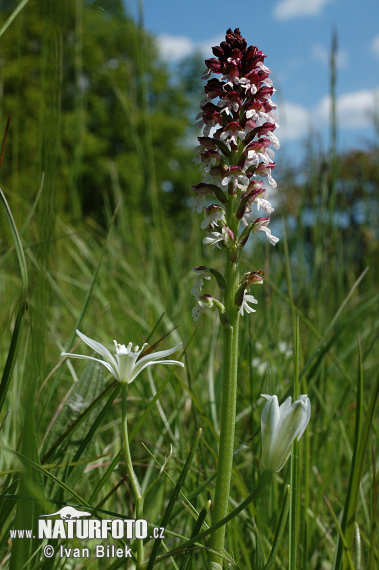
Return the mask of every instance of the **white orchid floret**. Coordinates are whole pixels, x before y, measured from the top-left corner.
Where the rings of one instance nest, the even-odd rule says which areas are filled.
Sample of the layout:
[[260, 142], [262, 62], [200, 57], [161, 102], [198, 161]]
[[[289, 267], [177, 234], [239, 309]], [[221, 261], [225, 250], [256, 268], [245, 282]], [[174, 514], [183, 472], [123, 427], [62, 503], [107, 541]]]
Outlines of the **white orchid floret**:
[[221, 76], [221, 81], [226, 81], [225, 87], [227, 85], [228, 85], [233, 88], [234, 88], [234, 85], [238, 85], [240, 81], [240, 80], [238, 77], [234, 76], [230, 76], [226, 74], [225, 74]]
[[263, 231], [266, 235], [266, 237], [270, 244], [275, 245], [278, 243], [279, 239], [279, 238], [273, 235], [272, 234], [271, 229], [265, 226], [262, 226], [259, 231]]
[[[278, 116], [272, 111], [269, 112], [270, 122], [275, 124], [275, 128], [279, 128], [280, 126], [278, 122]], [[274, 110], [276, 107], [277, 106], [273, 106]], [[270, 100], [269, 103], [272, 103]]]
[[242, 303], [239, 309], [240, 314], [243, 316], [245, 310], [247, 314], [248, 313], [256, 312], [256, 310], [252, 308], [249, 304], [249, 303], [254, 304], [258, 304], [258, 302], [253, 295], [247, 294], [247, 291], [245, 291], [243, 297]]
[[212, 100], [212, 97], [208, 94], [204, 92], [205, 94], [203, 98], [200, 103], [200, 107], [202, 108], [203, 107], [209, 102]]
[[203, 131], [203, 136], [207, 137], [209, 136], [212, 129], [213, 128], [217, 126], [218, 123], [219, 122], [213, 119], [212, 120], [208, 120], [210, 121], [204, 126]]
[[269, 122], [270, 122], [270, 118], [269, 114], [264, 111], [258, 111], [258, 114], [262, 122], [262, 123]]
[[271, 73], [271, 70], [264, 64], [262, 63], [264, 62], [257, 62], [256, 66], [260, 68], [265, 72], [267, 73]]
[[201, 229], [204, 229], [208, 227], [214, 228], [218, 223], [220, 221], [225, 222], [225, 212], [224, 208], [215, 204], [212, 204], [205, 210], [208, 215], [201, 224]]
[[257, 169], [255, 174], [259, 174], [261, 176], [268, 176], [268, 180], [271, 185], [276, 186], [276, 182], [274, 180], [271, 175], [272, 170], [275, 166], [275, 163], [260, 163], [258, 168]]
[[228, 115], [230, 115], [230, 112], [233, 111], [236, 113], [238, 112], [240, 106], [238, 102], [235, 100], [219, 100], [217, 104], [217, 106], [221, 108], [221, 113], [224, 112]]
[[267, 227], [269, 223], [270, 219], [269, 217], [267, 218], [259, 218], [255, 220], [252, 230], [253, 233], [260, 232], [264, 232], [266, 235], [267, 240], [273, 245], [275, 245], [279, 241], [278, 237], [272, 235], [271, 229]]
[[275, 211], [270, 202], [266, 199], [259, 196], [253, 201], [257, 204], [257, 208], [259, 211], [261, 207], [267, 214], [270, 214]]
[[221, 179], [221, 184], [225, 187], [231, 182], [233, 183], [233, 187], [234, 191], [237, 188], [243, 189], [248, 186], [249, 182], [249, 179], [243, 172], [237, 173], [232, 172], [225, 176]]
[[205, 311], [205, 308], [197, 304], [192, 310], [191, 313], [192, 317], [196, 323], [196, 320], [197, 322], [199, 318], [201, 314], [201, 313]]
[[193, 270], [196, 274], [196, 278], [194, 286], [190, 292], [192, 294], [196, 296], [197, 296], [198, 292], [201, 290], [204, 283], [204, 280], [209, 280], [211, 279], [211, 275], [207, 267], [203, 266], [199, 266], [198, 268], [193, 268]]
[[198, 194], [194, 197], [193, 202], [193, 210], [194, 212], [198, 212], [200, 214], [203, 210], [206, 204], [206, 200], [205, 196], [201, 194]]
[[275, 179], [272, 177], [271, 172], [271, 168], [268, 172], [267, 177], [268, 175], [268, 181], [270, 185], [274, 188], [277, 187], [277, 183]]
[[[268, 131], [266, 135], [270, 140], [275, 149], [278, 150], [280, 147], [280, 143], [276, 135], [274, 135], [272, 131]], [[276, 118], [276, 116], [271, 113], [269, 119], [269, 121], [273, 119], [271, 118]]]
[[256, 168], [259, 164], [260, 160], [265, 164], [269, 164], [271, 161], [271, 157], [269, 152], [267, 152], [271, 149], [266, 149], [265, 152], [260, 152], [252, 149], [248, 151], [247, 158], [245, 161], [245, 167], [249, 168], [249, 167], [254, 165]]
[[203, 238], [202, 243], [205, 245], [211, 245], [212, 249], [215, 246], [220, 249], [219, 243], [223, 242], [227, 247], [232, 242], [232, 238], [229, 233], [230, 229], [225, 226], [223, 226], [221, 232], [207, 230], [207, 235]]
[[271, 472], [276, 472], [281, 470], [285, 464], [291, 452], [291, 448], [292, 444], [295, 439], [299, 440], [303, 434], [309, 422], [311, 411], [311, 406], [310, 401], [307, 395], [300, 395], [298, 399], [291, 405], [291, 397], [287, 398], [279, 407], [277, 395], [272, 396], [261, 394], [267, 401], [261, 415], [262, 457], [263, 468]]
[[237, 137], [242, 140], [245, 138], [245, 131], [235, 122], [231, 122], [233, 123], [229, 123], [229, 127], [225, 127], [221, 133], [219, 137], [221, 141], [232, 142], [237, 145]]
[[247, 120], [252, 119], [255, 121], [258, 120], [259, 116], [256, 110], [254, 109], [250, 109], [246, 111], [246, 118]]
[[197, 321], [199, 318], [202, 312], [203, 312], [207, 309], [212, 309], [214, 305], [214, 298], [210, 295], [201, 295], [195, 294], [198, 304], [192, 309], [191, 314], [194, 320]]
[[257, 167], [259, 164], [259, 157], [258, 153], [254, 150], [249, 150], [244, 164], [245, 168], [248, 168], [252, 166]]
[[219, 242], [224, 242], [225, 237], [223, 233], [217, 232], [207, 232], [207, 236], [203, 238], [202, 243], [205, 245], [211, 245], [212, 247], [217, 246], [215, 247], [220, 248]]
[[271, 148], [267, 148], [265, 153], [268, 158], [269, 158], [269, 162], [273, 162], [275, 155], [275, 153]]
[[222, 226], [221, 232], [215, 232], [207, 230], [207, 236], [203, 238], [202, 243], [205, 245], [210, 244], [212, 247], [215, 246], [218, 248], [220, 248], [219, 242], [223, 242], [226, 247], [230, 247], [235, 240], [234, 234], [230, 228], [226, 226]]
[[217, 164], [217, 157], [215, 157], [213, 156], [202, 161], [199, 168], [203, 175], [204, 177], [204, 175], [209, 173], [211, 168]]
[[200, 164], [202, 160], [202, 156], [206, 151], [206, 149], [201, 145], [197, 145], [194, 149], [194, 151], [193, 151], [195, 155], [193, 159], [191, 160], [196, 164]]
[[251, 91], [250, 92], [253, 96], [257, 92], [257, 88], [256, 85], [251, 83], [250, 80], [244, 77], [242, 77], [239, 81], [239, 85], [244, 89], [247, 91]]
[[116, 349], [116, 354], [113, 356], [105, 346], [89, 338], [78, 330], [76, 330], [77, 335], [91, 348], [96, 352], [102, 356], [104, 360], [89, 356], [71, 353], [61, 353], [61, 356], [66, 356], [71, 358], [92, 360], [98, 362], [106, 367], [117, 381], [130, 384], [145, 367], [155, 364], [163, 364], [185, 366], [182, 362], [171, 360], [160, 360], [174, 352], [179, 348], [180, 344], [173, 348], [148, 354], [140, 358], [141, 354], [147, 345], [146, 343], [140, 348], [136, 345], [134, 350], [131, 342], [127, 346], [114, 342]]

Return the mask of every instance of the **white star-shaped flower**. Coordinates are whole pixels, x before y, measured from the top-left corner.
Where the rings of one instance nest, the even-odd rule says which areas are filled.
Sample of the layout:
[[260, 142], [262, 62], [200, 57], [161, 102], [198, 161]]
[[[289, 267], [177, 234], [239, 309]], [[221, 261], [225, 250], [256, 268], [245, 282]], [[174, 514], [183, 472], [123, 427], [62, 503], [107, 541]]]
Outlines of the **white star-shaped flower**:
[[171, 360], [160, 360], [176, 351], [180, 345], [170, 349], [148, 354], [139, 358], [144, 349], [148, 345], [145, 343], [140, 350], [137, 345], [134, 350], [131, 341], [127, 346], [119, 344], [115, 341], [114, 342], [116, 349], [116, 354], [113, 356], [105, 346], [89, 338], [78, 330], [76, 330], [77, 335], [91, 348], [105, 359], [103, 360], [91, 356], [69, 353], [61, 353], [61, 356], [67, 356], [71, 358], [94, 360], [105, 366], [115, 379], [123, 383], [130, 384], [145, 367], [155, 364], [164, 364], [184, 366], [182, 362]]

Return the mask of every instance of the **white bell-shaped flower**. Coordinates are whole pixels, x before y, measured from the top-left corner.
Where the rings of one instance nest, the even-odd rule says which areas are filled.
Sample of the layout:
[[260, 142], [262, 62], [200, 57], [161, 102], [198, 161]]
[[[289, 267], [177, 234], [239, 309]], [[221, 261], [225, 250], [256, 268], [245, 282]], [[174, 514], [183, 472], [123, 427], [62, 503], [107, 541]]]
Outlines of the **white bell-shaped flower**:
[[311, 409], [310, 401], [307, 395], [300, 395], [298, 399], [291, 405], [291, 397], [287, 398], [279, 407], [277, 395], [272, 396], [261, 394], [267, 401], [261, 415], [262, 457], [263, 467], [268, 471], [275, 472], [280, 471], [285, 464], [291, 452], [291, 448], [292, 444], [295, 439], [299, 440], [306, 428], [310, 419]]

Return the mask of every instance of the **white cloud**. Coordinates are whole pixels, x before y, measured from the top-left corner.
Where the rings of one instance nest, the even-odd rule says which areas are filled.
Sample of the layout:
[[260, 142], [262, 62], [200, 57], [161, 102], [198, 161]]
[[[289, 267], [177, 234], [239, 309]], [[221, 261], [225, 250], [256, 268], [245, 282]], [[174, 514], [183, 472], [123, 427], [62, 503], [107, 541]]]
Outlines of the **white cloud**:
[[311, 16], [318, 15], [322, 10], [326, 4], [333, 0], [280, 0], [274, 7], [273, 13], [275, 18], [279, 20], [285, 20], [296, 17], [303, 16]]
[[[279, 104], [276, 112], [279, 119], [280, 129], [275, 133], [281, 142], [299, 139], [306, 137], [313, 128], [320, 130], [327, 128], [330, 124], [331, 108], [331, 101], [330, 96], [324, 96], [317, 105], [309, 109], [297, 104], [288, 102]], [[372, 127], [374, 114], [378, 114], [379, 110], [379, 89], [374, 90], [362, 90], [344, 94], [337, 98], [337, 120], [339, 129], [362, 129]]]
[[284, 141], [298, 139], [306, 136], [310, 130], [311, 124], [311, 113], [306, 108], [294, 103], [287, 102], [285, 103], [281, 103], [276, 112], [279, 120], [280, 128], [276, 133], [280, 141]]
[[183, 58], [189, 55], [194, 51], [194, 42], [190, 38], [183, 36], [171, 36], [164, 34], [157, 37], [159, 51], [161, 56], [165, 59], [170, 60], [175, 60]]
[[211, 50], [212, 47], [219, 44], [224, 38], [224, 36], [220, 35], [202, 42], [196, 42], [185, 36], [173, 36], [165, 34], [157, 36], [158, 47], [162, 58], [172, 61], [176, 61], [200, 51], [205, 57], [213, 57], [213, 54]]
[[[319, 44], [315, 44], [312, 48], [312, 52], [314, 59], [328, 66], [330, 65], [330, 52], [323, 45]], [[338, 50], [337, 52], [336, 63], [338, 68], [346, 68], [348, 63], [348, 54], [346, 50]]]
[[372, 52], [374, 56], [379, 57], [379, 34], [375, 36], [371, 42], [370, 47]]
[[[346, 93], [338, 97], [336, 102], [338, 126], [340, 128], [364, 128], [372, 126], [374, 114], [378, 113], [379, 103], [379, 90], [361, 90], [350, 93]], [[325, 125], [329, 124], [330, 118], [331, 101], [330, 96], [326, 96], [320, 102], [314, 110], [314, 117], [317, 122]]]

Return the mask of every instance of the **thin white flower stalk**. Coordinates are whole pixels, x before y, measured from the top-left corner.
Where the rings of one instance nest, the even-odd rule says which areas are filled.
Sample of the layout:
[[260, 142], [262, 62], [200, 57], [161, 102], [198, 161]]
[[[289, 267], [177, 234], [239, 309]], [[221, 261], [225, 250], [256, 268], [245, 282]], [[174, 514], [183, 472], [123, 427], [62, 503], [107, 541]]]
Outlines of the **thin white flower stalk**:
[[[213, 269], [202, 266], [195, 269], [196, 279], [192, 292], [197, 302], [191, 313], [196, 321], [205, 311], [217, 309], [224, 332], [223, 384], [219, 457], [214, 503], [213, 523], [217, 523], [227, 516], [233, 458], [237, 386], [239, 318], [256, 312], [257, 299], [250, 292], [250, 287], [263, 282], [263, 272], [255, 268], [240, 276], [240, 260], [243, 249], [252, 233], [263, 232], [270, 244], [275, 245], [278, 241], [269, 228], [270, 215], [274, 212], [263, 177], [273, 189], [277, 186], [272, 174], [275, 165], [273, 148], [278, 149], [280, 145], [273, 131], [278, 127], [277, 118], [274, 112], [276, 105], [270, 100], [274, 92], [269, 70], [263, 63], [266, 56], [255, 46], [248, 46], [238, 29], [227, 31], [225, 41], [211, 49], [215, 57], [206, 60], [207, 71], [204, 77], [206, 81], [203, 98], [200, 104], [201, 110], [197, 117], [199, 128], [203, 129], [202, 136], [198, 137], [199, 144], [196, 148], [194, 162], [198, 164], [204, 181], [193, 187], [197, 194], [194, 205], [194, 210], [205, 215], [200, 227], [206, 232], [202, 242], [216, 251], [223, 250], [226, 258], [226, 266], [224, 275]], [[212, 568], [221, 568], [226, 526], [222, 526], [212, 533], [210, 544], [212, 551], [210, 558]], [[221, 292], [221, 299], [203, 292], [201, 287], [214, 276]], [[258, 216], [261, 209], [267, 217]]]
[[[143, 519], [144, 498], [145, 497], [138, 479], [134, 470], [130, 451], [127, 420], [127, 395], [128, 385], [133, 382], [143, 369], [154, 364], [163, 364], [184, 366], [183, 362], [171, 360], [165, 360], [163, 359], [176, 351], [180, 345], [170, 349], [147, 354], [141, 357], [141, 355], [146, 349], [147, 343], [143, 344], [141, 348], [135, 346], [134, 350], [131, 342], [126, 346], [114, 341], [116, 352], [113, 356], [108, 349], [100, 343], [86, 336], [77, 329], [76, 332], [80, 339], [96, 352], [102, 356], [104, 360], [90, 356], [71, 353], [61, 353], [61, 356], [66, 356], [70, 358], [82, 359], [95, 361], [103, 365], [122, 386], [122, 448], [127, 471], [130, 483], [134, 493], [136, 502], [136, 519]], [[137, 568], [139, 568], [144, 558], [144, 547], [143, 540], [137, 540]]]
[[308, 425], [311, 413], [311, 404], [307, 395], [300, 395], [298, 399], [291, 404], [291, 397], [287, 398], [279, 407], [278, 399], [276, 395], [271, 396], [263, 394], [262, 395], [267, 401], [262, 412], [261, 419], [262, 455], [262, 463], [265, 470], [272, 472], [278, 472], [283, 468], [290, 455], [293, 441], [300, 439]]

